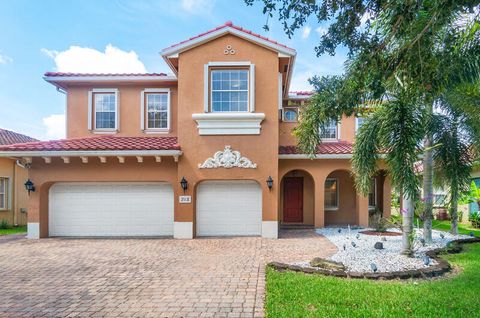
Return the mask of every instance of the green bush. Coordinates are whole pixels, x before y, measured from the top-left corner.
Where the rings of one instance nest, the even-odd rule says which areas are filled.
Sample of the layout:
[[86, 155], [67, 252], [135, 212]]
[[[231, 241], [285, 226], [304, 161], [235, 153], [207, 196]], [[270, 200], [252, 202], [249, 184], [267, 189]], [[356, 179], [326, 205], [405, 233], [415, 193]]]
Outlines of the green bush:
[[377, 232], [386, 232], [387, 230], [390, 226], [391, 225], [389, 219], [381, 216], [381, 213], [374, 213], [370, 218], [370, 227], [371, 227]]
[[471, 223], [472, 227], [476, 228], [480, 228], [480, 214], [477, 210], [476, 212], [471, 213], [469, 219]]
[[10, 227], [7, 220], [3, 219], [0, 223], [0, 229], [9, 229]]

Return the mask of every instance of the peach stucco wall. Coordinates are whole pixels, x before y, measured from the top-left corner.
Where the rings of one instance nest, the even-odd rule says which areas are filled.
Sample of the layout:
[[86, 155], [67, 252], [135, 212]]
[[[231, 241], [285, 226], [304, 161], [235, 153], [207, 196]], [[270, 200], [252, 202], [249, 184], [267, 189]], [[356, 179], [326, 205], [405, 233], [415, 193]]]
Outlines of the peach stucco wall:
[[[185, 176], [191, 185], [186, 194], [194, 195], [196, 185], [203, 180], [228, 179], [247, 179], [256, 180], [262, 188], [263, 221], [275, 221], [278, 217], [278, 202], [277, 198], [279, 189], [278, 166], [278, 57], [277, 53], [231, 35], [226, 35], [179, 55], [178, 90], [178, 106], [180, 110], [178, 120], [178, 137], [183, 153], [178, 165], [178, 178]], [[224, 61], [248, 61], [255, 64], [255, 112], [265, 114], [265, 119], [261, 124], [261, 135], [237, 135], [199, 136], [196, 123], [192, 118], [192, 113], [204, 113], [204, 82], [203, 77], [204, 65], [210, 62], [221, 62]], [[258, 165], [257, 169], [199, 169], [198, 164], [203, 162], [217, 151], [222, 150], [227, 144]], [[195, 202], [192, 204], [177, 204], [176, 221], [195, 221]], [[235, 51], [235, 55], [224, 55], [226, 45], [231, 45]], [[273, 177], [274, 183], [272, 190], [268, 190], [265, 180], [269, 177]]]
[[[355, 126], [356, 121], [354, 116], [346, 117], [348, 116], [342, 116], [339, 127], [340, 136], [339, 140], [353, 142], [355, 138]], [[285, 122], [280, 122], [279, 127], [279, 145], [297, 145], [297, 139], [293, 134], [293, 130], [299, 123]]]
[[21, 211], [27, 211], [28, 201], [28, 196], [23, 185], [27, 178], [28, 174], [26, 170], [16, 165], [15, 160], [4, 158], [0, 158], [0, 177], [5, 177], [9, 179], [8, 200], [9, 202], [7, 210], [0, 210], [0, 220], [6, 220], [11, 225], [17, 224], [20, 225], [25, 225], [27, 222], [27, 217], [26, 213]]
[[[93, 131], [88, 131], [88, 92], [95, 88], [117, 88], [119, 91], [119, 112], [120, 118], [118, 131], [115, 135], [122, 136], [174, 136], [177, 132], [177, 116], [178, 110], [177, 105], [178, 97], [176, 85], [158, 82], [143, 85], [125, 84], [119, 85], [118, 83], [95, 85], [86, 83], [69, 87], [67, 91], [67, 129], [66, 138], [72, 138], [90, 136], [96, 135]], [[140, 122], [141, 114], [141, 92], [146, 88], [169, 88], [171, 100], [171, 127], [170, 132], [166, 133], [147, 134], [141, 130]]]

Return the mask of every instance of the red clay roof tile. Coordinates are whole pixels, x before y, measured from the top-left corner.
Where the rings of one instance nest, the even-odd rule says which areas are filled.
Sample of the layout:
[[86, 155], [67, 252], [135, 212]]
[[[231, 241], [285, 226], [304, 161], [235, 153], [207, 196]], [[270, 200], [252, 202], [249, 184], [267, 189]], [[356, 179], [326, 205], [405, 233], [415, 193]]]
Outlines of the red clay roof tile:
[[36, 141], [38, 141], [38, 140], [28, 136], [14, 132], [9, 130], [3, 129], [0, 128], [0, 145], [7, 145], [21, 143]]
[[47, 141], [43, 141], [20, 143], [10, 145], [0, 146], [0, 151], [73, 151], [84, 150], [88, 151], [105, 150], [180, 150], [180, 146], [176, 137], [128, 137], [106, 136], [98, 136], [94, 137], [90, 137], [67, 139]]
[[[336, 142], [324, 142], [317, 147], [316, 154], [352, 154], [353, 150], [353, 143], [345, 141], [340, 141]], [[287, 155], [290, 154], [303, 154], [299, 150], [297, 146], [279, 146], [279, 154]]]
[[296, 51], [294, 49], [287, 46], [276, 41], [263, 36], [259, 34], [253, 32], [249, 30], [243, 28], [239, 26], [234, 25], [232, 21], [228, 21], [225, 23], [217, 27], [207, 31], [199, 34], [188, 39], [172, 45], [166, 48], [167, 49], [173, 48], [175, 47], [196, 39], [208, 34], [212, 33], [221, 29], [229, 27], [250, 35], [251, 35], [274, 44], [281, 46], [290, 50]]
[[50, 77], [78, 77], [82, 76], [86, 77], [99, 76], [139, 76], [137, 77], [146, 76], [169, 76], [165, 73], [82, 73], [60, 72], [46, 72], [43, 76]]

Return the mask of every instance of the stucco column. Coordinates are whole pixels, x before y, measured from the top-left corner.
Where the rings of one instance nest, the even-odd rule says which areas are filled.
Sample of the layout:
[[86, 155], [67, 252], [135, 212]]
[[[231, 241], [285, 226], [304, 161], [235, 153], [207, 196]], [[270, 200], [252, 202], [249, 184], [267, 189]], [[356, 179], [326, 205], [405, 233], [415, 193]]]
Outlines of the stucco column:
[[391, 216], [391, 201], [392, 193], [391, 180], [390, 176], [386, 176], [384, 179], [383, 190], [383, 217], [387, 217], [387, 218]]
[[369, 223], [369, 218], [368, 201], [368, 197], [366, 196], [361, 195], [357, 194], [356, 199], [356, 207], [358, 219], [358, 225], [364, 227], [368, 227]]
[[325, 222], [324, 199], [325, 176], [321, 175], [314, 177], [315, 188], [314, 195], [315, 193], [314, 216], [315, 228], [320, 228], [325, 226]]
[[40, 239], [40, 191], [35, 192], [31, 192], [28, 200], [27, 229], [27, 239]]
[[[174, 193], [174, 239], [192, 239], [194, 236], [194, 218], [195, 196], [195, 192], [196, 184], [190, 180], [187, 180], [188, 184], [188, 188], [184, 191], [179, 183], [184, 174], [179, 174], [177, 182], [173, 185]], [[180, 196], [190, 196], [191, 201], [186, 203], [179, 203]]]

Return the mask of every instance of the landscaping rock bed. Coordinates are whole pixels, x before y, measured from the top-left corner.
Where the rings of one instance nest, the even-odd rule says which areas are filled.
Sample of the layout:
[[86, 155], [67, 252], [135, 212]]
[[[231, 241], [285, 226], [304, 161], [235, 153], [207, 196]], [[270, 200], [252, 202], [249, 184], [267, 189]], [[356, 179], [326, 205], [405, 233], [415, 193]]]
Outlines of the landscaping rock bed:
[[[432, 259], [432, 265], [412, 270], [405, 270], [386, 272], [362, 272], [347, 270], [330, 270], [323, 268], [317, 268], [309, 266], [305, 266], [305, 264], [287, 264], [275, 262], [269, 263], [268, 266], [281, 271], [288, 270], [307, 273], [318, 274], [346, 278], [383, 280], [421, 278], [430, 278], [440, 276], [451, 270], [450, 264], [445, 260], [437, 256], [446, 253], [452, 254], [462, 252], [462, 244], [475, 243], [480, 243], [480, 237], [471, 238], [469, 237], [450, 241], [448, 247], [439, 248], [428, 250], [424, 254]], [[320, 262], [318, 258], [315, 261]]]

